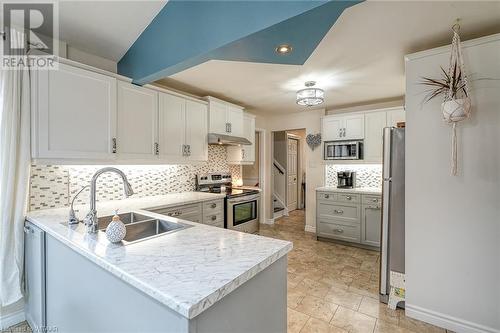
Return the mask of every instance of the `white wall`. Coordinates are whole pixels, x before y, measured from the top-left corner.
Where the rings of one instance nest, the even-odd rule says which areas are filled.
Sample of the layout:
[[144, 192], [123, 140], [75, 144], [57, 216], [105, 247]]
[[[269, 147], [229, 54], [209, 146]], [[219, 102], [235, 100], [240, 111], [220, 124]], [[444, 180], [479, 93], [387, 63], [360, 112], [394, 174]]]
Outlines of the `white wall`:
[[[321, 132], [321, 118], [325, 113], [325, 109], [316, 109], [283, 115], [257, 115], [256, 122], [256, 127], [266, 129], [267, 134], [265, 143], [266, 147], [272, 147], [271, 134], [272, 131], [280, 131], [296, 129], [305, 129], [306, 134], [316, 134]], [[320, 146], [313, 151], [307, 146], [304, 155], [306, 170], [306, 231], [315, 231], [316, 203], [315, 188], [323, 186], [324, 180], [324, 164]], [[271, 219], [273, 215], [272, 211], [271, 164], [272, 160], [271, 149], [266, 149], [265, 168], [265, 186], [263, 195], [266, 203], [266, 215], [267, 219]]]
[[[409, 56], [406, 67], [406, 263], [407, 315], [442, 326], [457, 332], [500, 332], [500, 34], [463, 43], [466, 69], [472, 79], [471, 92], [474, 107], [472, 117], [458, 125], [458, 167], [459, 173], [456, 177], [450, 176], [450, 126], [444, 123], [440, 111], [440, 97], [421, 106], [427, 87], [418, 84], [422, 76], [440, 78], [440, 66], [446, 67], [449, 60], [449, 46]], [[473, 80], [479, 78], [493, 78], [497, 80]]]

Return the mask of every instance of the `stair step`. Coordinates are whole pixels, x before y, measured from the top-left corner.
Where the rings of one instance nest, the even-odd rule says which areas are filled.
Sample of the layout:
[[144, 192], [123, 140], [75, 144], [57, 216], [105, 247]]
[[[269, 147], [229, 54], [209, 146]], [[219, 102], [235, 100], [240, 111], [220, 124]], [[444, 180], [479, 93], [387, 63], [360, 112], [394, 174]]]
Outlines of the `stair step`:
[[285, 209], [282, 207], [274, 207], [274, 211], [275, 213], [281, 211]]

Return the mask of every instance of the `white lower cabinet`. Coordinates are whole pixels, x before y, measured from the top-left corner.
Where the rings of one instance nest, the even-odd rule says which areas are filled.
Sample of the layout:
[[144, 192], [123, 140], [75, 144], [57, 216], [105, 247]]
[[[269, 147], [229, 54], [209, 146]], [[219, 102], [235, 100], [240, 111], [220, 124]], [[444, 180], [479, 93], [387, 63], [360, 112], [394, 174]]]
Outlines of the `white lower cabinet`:
[[209, 201], [198, 203], [150, 210], [153, 212], [193, 222], [205, 224], [217, 227], [224, 228], [224, 202], [222, 198], [217, 200]]
[[381, 209], [380, 208], [381, 197], [377, 195], [370, 195], [340, 192], [317, 192], [317, 210], [316, 233], [318, 237], [328, 238], [365, 245], [371, 247], [380, 247], [380, 242]]
[[60, 63], [57, 70], [41, 70], [33, 72], [31, 105], [32, 109], [32, 157], [38, 159], [86, 159], [93, 160], [114, 159], [116, 151], [116, 105], [117, 99], [116, 78]]

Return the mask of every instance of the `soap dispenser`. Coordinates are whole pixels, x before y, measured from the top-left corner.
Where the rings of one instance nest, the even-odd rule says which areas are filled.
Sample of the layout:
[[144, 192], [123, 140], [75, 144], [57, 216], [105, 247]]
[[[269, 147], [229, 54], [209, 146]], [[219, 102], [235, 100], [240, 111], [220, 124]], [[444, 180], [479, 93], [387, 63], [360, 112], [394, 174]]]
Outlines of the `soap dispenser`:
[[126, 235], [126, 229], [125, 224], [121, 221], [119, 216], [118, 214], [118, 210], [116, 210], [111, 222], [107, 227], [106, 230], [106, 236], [109, 241], [113, 243], [117, 243], [123, 240]]

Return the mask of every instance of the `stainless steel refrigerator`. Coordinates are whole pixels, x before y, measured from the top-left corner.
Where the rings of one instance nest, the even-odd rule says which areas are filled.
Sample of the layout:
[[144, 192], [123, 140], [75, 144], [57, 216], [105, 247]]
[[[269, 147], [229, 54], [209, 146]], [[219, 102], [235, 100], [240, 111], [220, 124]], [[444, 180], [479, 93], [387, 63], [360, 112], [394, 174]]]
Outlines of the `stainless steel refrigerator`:
[[390, 290], [390, 272], [395, 271], [401, 273], [405, 272], [405, 128], [385, 127], [383, 133], [383, 173], [382, 204], [382, 225], [380, 255], [380, 301], [387, 303]]

